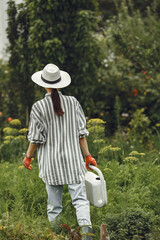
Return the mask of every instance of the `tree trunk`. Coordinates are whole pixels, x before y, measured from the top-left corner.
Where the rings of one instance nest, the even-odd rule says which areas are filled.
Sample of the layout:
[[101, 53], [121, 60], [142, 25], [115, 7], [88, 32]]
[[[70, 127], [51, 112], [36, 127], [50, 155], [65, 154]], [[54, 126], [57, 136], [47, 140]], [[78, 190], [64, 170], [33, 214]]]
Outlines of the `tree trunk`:
[[26, 125], [27, 129], [29, 125], [29, 109], [27, 105], [26, 107]]

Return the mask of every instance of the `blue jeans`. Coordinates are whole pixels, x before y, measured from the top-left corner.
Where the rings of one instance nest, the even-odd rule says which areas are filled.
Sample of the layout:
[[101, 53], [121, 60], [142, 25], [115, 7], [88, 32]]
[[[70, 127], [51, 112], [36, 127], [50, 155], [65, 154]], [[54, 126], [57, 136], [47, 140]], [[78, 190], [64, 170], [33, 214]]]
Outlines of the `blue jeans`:
[[[88, 200], [87, 199], [86, 194], [85, 183], [84, 181], [78, 184], [68, 184], [68, 188], [70, 195], [72, 199], [72, 203], [76, 210], [77, 221], [79, 226], [87, 225], [91, 225], [90, 214], [90, 205]], [[57, 223], [63, 208], [62, 203], [62, 199], [63, 185], [47, 185], [46, 183], [46, 188], [48, 195], [48, 201], [47, 212], [49, 221], [56, 225]]]

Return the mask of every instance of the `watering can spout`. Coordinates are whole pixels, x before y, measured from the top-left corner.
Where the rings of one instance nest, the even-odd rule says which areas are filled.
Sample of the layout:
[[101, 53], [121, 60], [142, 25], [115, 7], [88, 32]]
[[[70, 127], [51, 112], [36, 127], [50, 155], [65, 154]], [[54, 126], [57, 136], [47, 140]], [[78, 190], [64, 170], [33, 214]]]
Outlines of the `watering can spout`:
[[101, 170], [96, 167], [92, 165], [89, 165], [90, 168], [95, 171], [98, 175], [97, 175], [92, 172], [87, 171], [85, 177], [85, 182], [87, 197], [91, 204], [97, 207], [102, 207], [106, 205], [107, 203], [107, 197], [106, 182], [101, 171]]

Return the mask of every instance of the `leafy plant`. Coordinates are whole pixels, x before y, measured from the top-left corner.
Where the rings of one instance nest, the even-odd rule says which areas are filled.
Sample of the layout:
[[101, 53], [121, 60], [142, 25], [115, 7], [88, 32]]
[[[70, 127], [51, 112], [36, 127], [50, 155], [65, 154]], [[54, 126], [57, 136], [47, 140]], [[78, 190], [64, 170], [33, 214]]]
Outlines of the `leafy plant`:
[[76, 240], [81, 240], [82, 236], [80, 232], [81, 227], [80, 226], [76, 229], [72, 230], [74, 229], [70, 229], [72, 228], [66, 224], [63, 224], [60, 226], [66, 229], [67, 229], [68, 233], [70, 237], [69, 239], [73, 240], [71, 239]]
[[[105, 57], [99, 73], [99, 84], [97, 84], [97, 91], [99, 94], [98, 102], [99, 106], [99, 113], [103, 112], [103, 118], [107, 123], [107, 131], [112, 134], [117, 129], [117, 125], [120, 121], [121, 126], [126, 126], [137, 108], [145, 108], [145, 113], [151, 121], [152, 126], [159, 122], [159, 90], [160, 86], [159, 75], [159, 57], [160, 45], [158, 40], [160, 35], [160, 32], [158, 26], [160, 20], [156, 13], [149, 8], [145, 13], [147, 17], [144, 18], [139, 11], [134, 9], [135, 1], [122, 1], [117, 8], [118, 12], [117, 16], [107, 20], [104, 31], [101, 45]], [[120, 111], [120, 118], [117, 123], [117, 114], [115, 111], [115, 107], [117, 104], [116, 95], [119, 99]], [[125, 113], [128, 117], [123, 117]]]
[[130, 209], [125, 209], [122, 213], [118, 214], [113, 214], [109, 216], [106, 217], [105, 220], [107, 223], [107, 227], [110, 237], [111, 240], [126, 240], [147, 239], [153, 239], [150, 233], [151, 233], [153, 225], [153, 218], [152, 213], [147, 212], [140, 208], [128, 208]]
[[127, 133], [130, 140], [132, 143], [132, 141], [135, 142], [139, 141], [139, 143], [144, 145], [148, 145], [149, 141], [150, 141], [150, 137], [152, 133], [151, 128], [150, 130], [150, 125], [151, 121], [150, 120], [144, 113], [144, 109], [143, 108], [141, 109], [137, 109], [133, 115], [133, 117], [129, 123], [128, 133]]
[[96, 118], [95, 119], [91, 119], [87, 121], [87, 128], [89, 132], [90, 133], [88, 138], [87, 138], [89, 145], [89, 147], [90, 151], [95, 158], [99, 157], [98, 156], [98, 153], [101, 147], [102, 148], [105, 144], [105, 123], [102, 119]]
[[[14, 116], [20, 116], [24, 124], [26, 114], [26, 127], [28, 123], [28, 115], [34, 100], [43, 96], [43, 89], [33, 85], [32, 81], [29, 81], [31, 75], [37, 70], [43, 69], [46, 64], [51, 62], [59, 66], [59, 68], [68, 72], [71, 76], [73, 80], [71, 85], [68, 88], [68, 94], [74, 94], [79, 100], [85, 108], [89, 115], [92, 113], [92, 107], [95, 102], [92, 96], [96, 87], [99, 66], [101, 65], [101, 53], [98, 39], [95, 33], [98, 27], [98, 0], [89, 0], [85, 3], [84, 0], [78, 1], [61, 2], [57, 0], [53, 2], [40, 0], [36, 2], [27, 0], [20, 4], [15, 4], [14, 0], [8, 0], [8, 23], [7, 34], [9, 41], [9, 45], [8, 50], [10, 54], [9, 57], [9, 82], [12, 87], [10, 88], [8, 92], [10, 99], [8, 107], [10, 115]], [[18, 89], [25, 89], [23, 91]]]
[[14, 158], [20, 156], [22, 157], [23, 152], [26, 150], [28, 142], [26, 139], [26, 135], [28, 131], [28, 129], [26, 128], [20, 128], [21, 126], [21, 121], [18, 119], [14, 119], [9, 122], [9, 127], [5, 127], [3, 130], [4, 135], [3, 138], [3, 142], [0, 146], [0, 159], [4, 161], [9, 161], [14, 162], [16, 158]]

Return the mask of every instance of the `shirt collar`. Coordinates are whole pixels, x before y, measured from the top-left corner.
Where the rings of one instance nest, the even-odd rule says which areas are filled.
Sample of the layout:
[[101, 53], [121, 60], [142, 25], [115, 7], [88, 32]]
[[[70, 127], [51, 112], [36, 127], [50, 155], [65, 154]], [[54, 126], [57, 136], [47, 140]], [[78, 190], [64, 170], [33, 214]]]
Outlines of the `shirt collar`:
[[[46, 98], [46, 96], [50, 96], [52, 94], [50, 93], [46, 93], [45, 96]], [[59, 95], [61, 95], [63, 94], [59, 91], [58, 90]]]
[[46, 96], [50, 96], [52, 94], [50, 93], [46, 93], [45, 96], [46, 98]]

